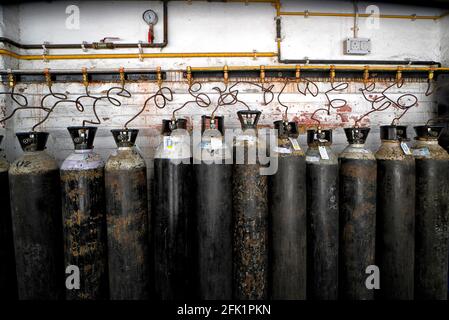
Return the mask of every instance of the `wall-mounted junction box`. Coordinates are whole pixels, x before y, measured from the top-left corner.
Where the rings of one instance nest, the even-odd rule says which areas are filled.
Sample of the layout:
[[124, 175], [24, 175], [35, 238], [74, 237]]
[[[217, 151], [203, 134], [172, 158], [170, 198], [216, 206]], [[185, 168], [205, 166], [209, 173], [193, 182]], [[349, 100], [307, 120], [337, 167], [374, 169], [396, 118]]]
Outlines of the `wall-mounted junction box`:
[[371, 53], [371, 43], [370, 39], [366, 38], [348, 38], [344, 40], [344, 54], [351, 55], [366, 55], [370, 53]]

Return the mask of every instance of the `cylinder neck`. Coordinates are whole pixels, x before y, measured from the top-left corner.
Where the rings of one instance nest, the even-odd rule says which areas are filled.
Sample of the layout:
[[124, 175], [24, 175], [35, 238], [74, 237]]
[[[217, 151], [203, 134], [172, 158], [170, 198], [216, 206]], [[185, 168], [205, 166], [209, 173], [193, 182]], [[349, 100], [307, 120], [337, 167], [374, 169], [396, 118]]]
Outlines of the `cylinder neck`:
[[417, 138], [416, 140], [418, 144], [434, 145], [438, 145], [439, 143], [437, 139], [429, 139], [421, 138]]
[[349, 146], [355, 148], [364, 148], [365, 146], [365, 144], [357, 143], [350, 143]]
[[401, 141], [397, 140], [381, 140], [382, 145], [383, 144], [390, 145], [400, 145]]
[[76, 149], [75, 148], [74, 153], [80, 154], [84, 154], [91, 153], [93, 152], [93, 149]]

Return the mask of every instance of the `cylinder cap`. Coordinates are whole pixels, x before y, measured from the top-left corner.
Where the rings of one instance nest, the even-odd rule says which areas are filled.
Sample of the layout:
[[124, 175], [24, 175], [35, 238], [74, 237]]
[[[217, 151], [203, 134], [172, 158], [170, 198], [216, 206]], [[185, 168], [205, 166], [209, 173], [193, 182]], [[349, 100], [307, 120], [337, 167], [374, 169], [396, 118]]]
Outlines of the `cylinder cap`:
[[69, 127], [67, 128], [71, 136], [72, 140], [74, 144], [75, 150], [86, 150], [93, 149], [93, 143], [95, 138], [96, 130], [97, 132], [97, 127], [76, 126], [74, 127]]
[[117, 147], [131, 147], [135, 145], [135, 143], [139, 130], [137, 129], [112, 129], [111, 132], [116, 143]]
[[211, 116], [209, 116], [203, 115], [201, 119], [201, 132], [203, 132], [207, 129], [212, 129], [212, 128], [216, 129], [220, 131], [223, 136], [224, 134], [224, 117], [222, 116], [214, 116], [213, 120], [212, 122]]
[[308, 144], [321, 143], [332, 143], [332, 130], [330, 129], [325, 130], [317, 129], [311, 129], [307, 130], [307, 142]]
[[261, 111], [253, 110], [241, 110], [237, 112], [238, 117], [241, 124], [242, 129], [247, 129], [251, 128], [256, 129], [261, 113]]
[[407, 126], [402, 126], [386, 125], [384, 126], [380, 126], [380, 136], [381, 140], [392, 140], [394, 141], [399, 140], [406, 141], [407, 139]]
[[2, 141], [4, 136], [2, 135], [0, 135], [0, 145]]
[[432, 125], [430, 126], [425, 125], [423, 126], [415, 126], [414, 129], [417, 135], [417, 138], [425, 139], [430, 140], [438, 140], [444, 128], [443, 126]]
[[278, 132], [278, 136], [281, 137], [292, 137], [297, 138], [299, 134], [297, 123], [293, 121], [292, 122], [282, 121], [284, 120], [279, 120], [274, 122], [274, 127]]
[[46, 146], [46, 144], [49, 134], [48, 132], [17, 132], [16, 135], [23, 151], [41, 151], [45, 150]]
[[370, 128], [345, 128], [344, 130], [349, 144], [363, 144], [365, 143], [370, 130]]
[[173, 120], [169, 119], [163, 119], [162, 122], [162, 134], [170, 134], [173, 130], [178, 129], [187, 129], [187, 120], [182, 118], [177, 119]]

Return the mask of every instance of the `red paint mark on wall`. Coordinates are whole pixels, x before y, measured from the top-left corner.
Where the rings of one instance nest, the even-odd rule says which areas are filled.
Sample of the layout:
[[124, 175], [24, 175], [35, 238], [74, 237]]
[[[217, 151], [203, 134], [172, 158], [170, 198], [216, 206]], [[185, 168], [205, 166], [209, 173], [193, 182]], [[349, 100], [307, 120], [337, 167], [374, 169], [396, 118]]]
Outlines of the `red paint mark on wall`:
[[343, 106], [337, 109], [338, 114], [339, 113], [346, 112], [351, 112], [352, 110], [352, 108], [350, 106], [346, 105]]

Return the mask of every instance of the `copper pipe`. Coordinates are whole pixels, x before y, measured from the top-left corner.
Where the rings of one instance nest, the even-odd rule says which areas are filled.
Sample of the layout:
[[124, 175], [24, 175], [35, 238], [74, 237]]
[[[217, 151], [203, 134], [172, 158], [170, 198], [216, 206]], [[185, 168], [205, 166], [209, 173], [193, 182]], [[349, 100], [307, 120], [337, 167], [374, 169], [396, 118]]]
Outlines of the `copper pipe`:
[[135, 53], [99, 54], [76, 54], [44, 55], [23, 55], [4, 49], [0, 49], [0, 55], [8, 56], [20, 60], [44, 60], [44, 58], [48, 60], [67, 60], [90, 59], [129, 59], [150, 58], [220, 58], [224, 57], [231, 58], [241, 58], [246, 57], [250, 58], [269, 57], [275, 57], [278, 55], [273, 52], [210, 52], [188, 53], [145, 53], [141, 54]]
[[[159, 43], [120, 43], [106, 42], [103, 43], [99, 42], [80, 44], [73, 43], [67, 44], [45, 44], [46, 49], [82, 49], [83, 47], [87, 49], [109, 49], [132, 48], [138, 48], [139, 44], [143, 48], [163, 48], [167, 46], [168, 42], [168, 9], [167, 0], [163, 1], [163, 41]], [[0, 42], [13, 46], [17, 48], [28, 50], [42, 50], [42, 44], [22, 44], [18, 42], [8, 38], [4, 37], [0, 37]]]
[[[294, 12], [290, 12], [280, 11], [279, 14], [281, 16], [295, 16], [318, 17], [355, 17], [355, 13], [346, 13], [324, 12], [312, 12], [306, 11]], [[397, 15], [381, 14], [377, 17], [385, 19], [396, 19], [419, 20], [437, 20], [443, 17], [444, 15], [431, 16], [407, 15]], [[367, 17], [372, 17], [372, 14], [360, 13], [359, 12], [358, 17], [369, 18]]]

